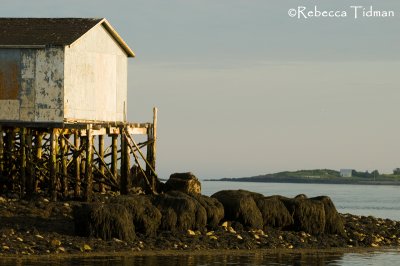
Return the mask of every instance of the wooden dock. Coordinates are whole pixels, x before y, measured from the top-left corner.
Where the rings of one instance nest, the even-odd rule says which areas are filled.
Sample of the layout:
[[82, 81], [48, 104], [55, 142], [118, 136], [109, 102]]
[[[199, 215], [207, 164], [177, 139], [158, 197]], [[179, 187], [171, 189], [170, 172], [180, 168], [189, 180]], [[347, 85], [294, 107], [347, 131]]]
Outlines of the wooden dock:
[[[153, 123], [135, 123], [119, 122], [113, 123], [90, 121], [66, 121], [62, 124], [56, 123], [26, 123], [0, 122], [0, 192], [6, 193], [8, 192], [19, 193], [20, 197], [31, 197], [39, 193], [46, 194], [54, 201], [60, 198], [65, 199], [83, 199], [87, 201], [91, 200], [94, 192], [103, 192], [110, 190], [127, 194], [131, 186], [130, 171], [132, 164], [138, 167], [147, 184], [146, 193], [154, 193], [157, 176], [155, 171], [156, 165], [157, 109], [153, 108]], [[144, 142], [138, 143], [134, 140], [137, 135], [148, 136]]]

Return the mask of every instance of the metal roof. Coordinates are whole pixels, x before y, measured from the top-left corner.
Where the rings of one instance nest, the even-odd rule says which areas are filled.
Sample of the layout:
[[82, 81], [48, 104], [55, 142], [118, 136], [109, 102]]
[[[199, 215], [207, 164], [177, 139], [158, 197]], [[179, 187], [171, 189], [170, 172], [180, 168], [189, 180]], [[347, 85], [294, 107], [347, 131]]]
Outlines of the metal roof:
[[0, 18], [0, 47], [24, 47], [57, 46], [63, 46], [70, 45], [82, 36], [92, 28], [99, 24], [101, 24], [110, 34], [126, 53], [128, 57], [135, 57], [134, 53], [109, 23], [106, 19], [102, 18]]

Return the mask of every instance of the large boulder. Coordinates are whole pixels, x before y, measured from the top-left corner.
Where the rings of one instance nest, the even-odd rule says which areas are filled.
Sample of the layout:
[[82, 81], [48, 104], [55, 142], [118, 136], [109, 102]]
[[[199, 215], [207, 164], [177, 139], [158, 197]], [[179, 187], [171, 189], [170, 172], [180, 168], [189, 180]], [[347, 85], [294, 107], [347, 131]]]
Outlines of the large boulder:
[[159, 227], [163, 230], [174, 231], [185, 231], [189, 229], [196, 230], [204, 230], [206, 226], [207, 222], [207, 213], [205, 209], [196, 199], [185, 193], [178, 191], [170, 191], [166, 193], [158, 195], [154, 197], [153, 203], [160, 211], [162, 215], [161, 226]]
[[131, 195], [129, 196], [122, 196], [116, 197], [111, 199], [111, 202], [120, 204], [124, 206], [131, 214], [133, 223], [137, 232], [139, 232], [148, 236], [152, 236], [155, 235], [161, 223], [161, 213], [152, 203], [149, 196], [143, 195]]
[[113, 238], [117, 238], [121, 240], [130, 241], [135, 240], [135, 232], [131, 214], [122, 204], [87, 203], [75, 206], [73, 212], [75, 227], [75, 232], [78, 236], [102, 238], [104, 240], [110, 240]]
[[326, 221], [324, 205], [321, 201], [314, 200], [303, 197], [298, 197], [293, 199], [289, 199], [284, 197], [278, 197], [284, 204], [287, 209], [293, 218], [294, 224], [287, 229], [292, 229], [296, 231], [303, 231], [315, 235], [321, 234], [325, 232], [325, 227]]
[[278, 196], [267, 197], [257, 198], [256, 203], [262, 215], [263, 219], [264, 227], [285, 228], [290, 226], [294, 224], [293, 218], [287, 209]]
[[325, 216], [326, 221], [325, 224], [325, 232], [329, 234], [337, 234], [342, 236], [346, 236], [346, 234], [342, 218], [337, 211], [330, 197], [326, 196], [320, 196], [316, 197], [310, 199], [321, 202], [322, 202], [324, 206]]
[[190, 172], [186, 173], [176, 173], [172, 174], [165, 184], [164, 189], [166, 191], [180, 191], [188, 194], [195, 193], [201, 194], [201, 184], [200, 182], [195, 175]]
[[207, 227], [208, 227], [212, 229], [217, 227], [222, 219], [224, 218], [224, 206], [215, 198], [210, 197], [203, 195], [195, 193], [196, 194], [190, 194], [190, 196], [197, 200], [204, 208], [206, 210], [207, 216]]
[[253, 197], [256, 197], [256, 195], [263, 195], [243, 190], [225, 190], [215, 193], [210, 197], [215, 198], [224, 205], [225, 220], [236, 221], [247, 227], [261, 229], [263, 228], [263, 218], [261, 213]]

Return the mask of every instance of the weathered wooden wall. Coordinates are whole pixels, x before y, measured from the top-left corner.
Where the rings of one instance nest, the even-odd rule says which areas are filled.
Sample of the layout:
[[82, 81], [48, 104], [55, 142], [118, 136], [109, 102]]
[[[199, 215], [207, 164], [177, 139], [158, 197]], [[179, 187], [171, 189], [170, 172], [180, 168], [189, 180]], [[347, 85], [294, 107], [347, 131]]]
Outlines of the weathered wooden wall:
[[126, 121], [127, 95], [127, 56], [118, 43], [116, 43], [102, 25], [98, 25], [92, 29], [71, 45], [65, 48], [65, 97], [64, 99], [65, 111], [64, 117], [69, 120], [116, 121]]
[[90, 30], [70, 46], [48, 47], [32, 47], [8, 48], [0, 47], [0, 121], [39, 122], [55, 122], [59, 123], [73, 121], [77, 122], [88, 121], [113, 121], [122, 122], [126, 121], [127, 100], [127, 55], [118, 43], [114, 40], [103, 26], [99, 24]]
[[63, 122], [64, 117], [63, 96], [64, 64], [64, 52], [62, 47], [52, 47], [54, 48], [36, 49], [0, 49], [0, 121], [39, 122]]

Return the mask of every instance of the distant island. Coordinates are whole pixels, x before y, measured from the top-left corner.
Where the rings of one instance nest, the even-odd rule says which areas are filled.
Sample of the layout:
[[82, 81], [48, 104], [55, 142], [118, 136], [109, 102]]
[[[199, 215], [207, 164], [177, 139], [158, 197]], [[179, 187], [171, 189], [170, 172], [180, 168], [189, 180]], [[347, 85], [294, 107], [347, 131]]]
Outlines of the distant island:
[[365, 172], [348, 169], [343, 169], [339, 171], [328, 169], [301, 170], [295, 171], [287, 171], [250, 177], [230, 178], [212, 179], [204, 180], [207, 181], [254, 182], [286, 183], [306, 183], [329, 184], [345, 184], [388, 185], [400, 185], [400, 169], [396, 168], [393, 172], [393, 174], [381, 174], [376, 170], [371, 172], [365, 171]]

